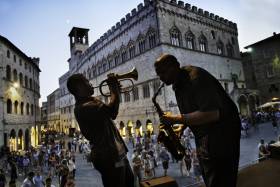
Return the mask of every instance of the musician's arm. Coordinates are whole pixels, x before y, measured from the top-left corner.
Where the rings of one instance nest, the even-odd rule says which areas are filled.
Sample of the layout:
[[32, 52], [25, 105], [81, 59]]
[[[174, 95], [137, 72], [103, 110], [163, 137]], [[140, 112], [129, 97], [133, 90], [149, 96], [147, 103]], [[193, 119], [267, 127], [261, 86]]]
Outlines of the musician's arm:
[[[185, 128], [188, 126], [193, 126], [205, 124], [208, 124], [219, 120], [220, 116], [220, 114], [219, 110], [212, 110], [214, 111], [209, 111], [205, 112], [197, 111], [186, 114], [172, 115], [167, 114], [163, 115], [161, 119], [164, 121], [168, 121], [172, 123], [170, 124], [184, 124]], [[168, 125], [168, 122], [167, 123]]]
[[120, 101], [120, 86], [117, 79], [112, 75], [109, 74], [108, 76], [108, 80], [107, 82], [109, 87], [110, 93], [110, 101], [108, 105], [106, 105], [110, 108], [111, 112], [111, 115], [112, 119], [116, 119], [116, 118], [118, 114], [119, 107]]

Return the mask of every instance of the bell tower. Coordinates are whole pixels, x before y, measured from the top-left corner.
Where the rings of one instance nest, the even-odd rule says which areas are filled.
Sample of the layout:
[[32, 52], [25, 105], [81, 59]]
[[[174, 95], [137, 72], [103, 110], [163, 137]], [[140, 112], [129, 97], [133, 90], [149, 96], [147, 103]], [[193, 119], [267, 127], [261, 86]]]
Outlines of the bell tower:
[[69, 36], [70, 40], [70, 47], [71, 57], [80, 53], [83, 53], [89, 46], [88, 37], [88, 33], [89, 29], [83, 28], [73, 27], [68, 36]]
[[70, 39], [70, 50], [71, 56], [69, 60], [68, 59], [69, 65], [69, 67], [70, 71], [74, 71], [77, 65], [79, 57], [89, 46], [88, 37], [88, 33], [89, 29], [85, 28], [83, 28], [73, 27], [69, 34], [68, 35]]

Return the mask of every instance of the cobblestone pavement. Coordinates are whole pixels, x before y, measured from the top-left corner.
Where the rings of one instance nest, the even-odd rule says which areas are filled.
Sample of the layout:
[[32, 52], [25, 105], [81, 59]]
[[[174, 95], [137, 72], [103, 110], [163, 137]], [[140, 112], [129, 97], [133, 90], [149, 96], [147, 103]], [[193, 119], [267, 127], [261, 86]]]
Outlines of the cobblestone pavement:
[[[280, 132], [280, 130], [276, 133], [274, 132], [272, 127], [271, 122], [260, 124], [258, 129], [249, 128], [249, 136], [241, 138], [240, 163], [240, 168], [245, 167], [251, 164], [255, 163], [258, 155], [258, 150], [257, 145], [262, 137], [267, 143], [271, 140], [276, 140], [277, 136]], [[92, 165], [85, 160], [82, 154], [76, 153], [76, 177], [75, 179], [76, 187], [103, 187], [101, 178], [99, 173], [94, 169]], [[195, 187], [198, 185], [192, 185], [195, 181], [193, 175], [189, 176], [190, 177], [185, 176], [181, 176], [178, 163], [174, 163], [173, 164], [171, 160], [169, 171], [168, 169], [168, 175], [174, 178], [178, 183], [180, 187]], [[156, 176], [162, 176], [163, 174], [162, 166], [160, 164], [156, 170]], [[59, 186], [57, 177], [53, 178], [54, 183], [53, 184], [57, 187]], [[20, 176], [18, 181], [17, 186], [21, 186], [21, 181], [23, 181], [24, 177]], [[128, 155], [129, 159], [131, 157], [132, 147], [128, 144], [130, 151]]]

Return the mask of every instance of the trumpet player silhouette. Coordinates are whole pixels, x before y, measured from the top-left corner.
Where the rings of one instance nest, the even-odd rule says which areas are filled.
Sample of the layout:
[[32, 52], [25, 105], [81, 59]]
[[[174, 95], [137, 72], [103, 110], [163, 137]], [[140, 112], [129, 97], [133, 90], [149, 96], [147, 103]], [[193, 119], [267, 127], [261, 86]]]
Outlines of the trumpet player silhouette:
[[126, 155], [128, 150], [113, 121], [117, 117], [119, 108], [120, 98], [120, 87], [121, 87], [115, 74], [112, 73], [107, 75], [106, 81], [110, 91], [110, 100], [109, 104], [106, 104], [92, 95], [94, 94], [94, 89], [88, 80], [81, 74], [74, 74], [67, 79], [67, 87], [70, 93], [74, 96], [76, 101], [75, 106], [74, 113], [82, 134], [90, 141], [91, 147], [91, 158], [94, 166], [100, 173], [104, 187], [132, 187], [134, 182], [134, 177]]
[[163, 54], [154, 63], [155, 70], [161, 81], [168, 85], [172, 85], [176, 98], [179, 109], [181, 114], [177, 115], [171, 114], [166, 114], [162, 115], [161, 120], [163, 124], [184, 124], [185, 128], [189, 127], [195, 135], [196, 148], [202, 174], [206, 187], [235, 187], [236, 185], [239, 160], [240, 144], [240, 138], [241, 124], [237, 107], [225, 91], [217, 79], [208, 72], [200, 67], [190, 66], [181, 67], [175, 56], [168, 54]]

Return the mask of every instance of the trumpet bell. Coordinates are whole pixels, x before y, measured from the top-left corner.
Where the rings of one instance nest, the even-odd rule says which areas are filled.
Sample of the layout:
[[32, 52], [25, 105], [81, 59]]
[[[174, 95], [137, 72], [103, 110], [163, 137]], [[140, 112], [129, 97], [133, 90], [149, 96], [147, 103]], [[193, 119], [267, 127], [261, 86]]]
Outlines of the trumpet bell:
[[136, 68], [134, 66], [133, 68], [130, 72], [122, 74], [118, 74], [116, 75], [117, 79], [131, 79], [129, 78], [136, 80], [138, 80], [138, 72]]
[[[122, 90], [121, 93], [129, 92], [133, 90], [134, 86], [132, 79], [137, 80], [138, 80], [138, 72], [136, 68], [134, 66], [131, 71], [123, 74], [116, 74], [116, 78], [117, 78], [119, 83], [126, 80], [130, 81], [132, 86], [131, 89], [127, 90]], [[101, 95], [108, 97], [111, 95], [109, 94], [104, 94], [102, 90], [102, 87], [107, 86], [107, 84], [105, 84], [107, 80], [108, 79], [104, 80], [103, 80], [98, 87], [99, 87], [99, 92], [100, 90]]]

